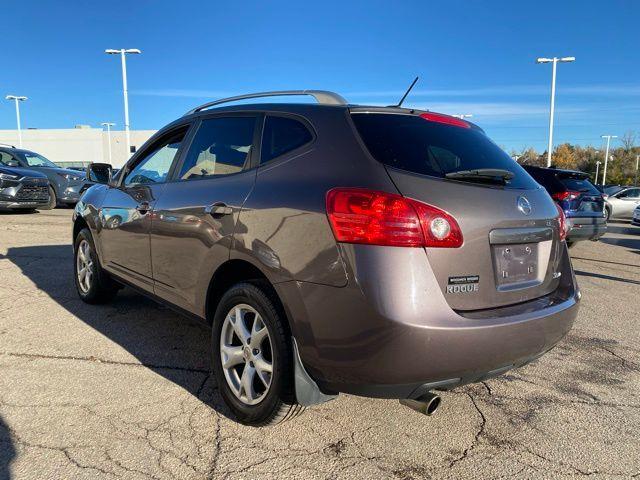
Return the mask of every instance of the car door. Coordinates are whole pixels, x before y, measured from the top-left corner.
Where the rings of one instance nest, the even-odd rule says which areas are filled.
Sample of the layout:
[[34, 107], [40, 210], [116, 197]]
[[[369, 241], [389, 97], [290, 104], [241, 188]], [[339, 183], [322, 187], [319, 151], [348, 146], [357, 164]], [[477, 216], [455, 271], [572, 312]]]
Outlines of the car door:
[[190, 143], [172, 180], [165, 185], [164, 192], [155, 205], [151, 230], [151, 244], [153, 275], [156, 294], [176, 305], [197, 315], [203, 316], [207, 287], [214, 271], [229, 258], [234, 231], [240, 210], [255, 181], [256, 146], [261, 115], [255, 114], [227, 114], [207, 116], [201, 119]]
[[640, 188], [630, 188], [620, 192], [613, 197], [614, 199], [611, 203], [613, 206], [613, 215], [621, 217], [631, 217], [635, 209], [640, 203]]
[[101, 228], [99, 232], [99, 239], [103, 266], [125, 280], [148, 291], [153, 291], [153, 286], [149, 236], [151, 225], [153, 208], [161, 194], [172, 168], [179, 157], [183, 140], [188, 130], [188, 126], [181, 126], [164, 134], [134, 157], [119, 177], [117, 185], [108, 189], [99, 213]]

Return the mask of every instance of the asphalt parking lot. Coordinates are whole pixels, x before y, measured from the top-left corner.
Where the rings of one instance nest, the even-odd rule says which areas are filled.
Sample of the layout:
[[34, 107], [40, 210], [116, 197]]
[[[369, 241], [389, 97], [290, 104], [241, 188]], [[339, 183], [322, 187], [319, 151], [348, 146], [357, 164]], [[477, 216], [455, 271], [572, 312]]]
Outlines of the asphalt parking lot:
[[377, 478], [413, 479], [428, 478], [574, 478], [588, 475], [595, 478], [640, 478], [640, 228], [622, 222], [610, 223], [610, 231], [601, 243], [583, 242], [570, 251], [583, 295], [580, 316], [571, 334], [553, 351], [533, 364], [497, 379], [443, 394], [443, 405], [433, 417], [424, 417], [392, 401], [365, 399], [344, 395], [278, 427], [258, 429], [241, 426], [231, 419], [208, 372], [209, 329], [125, 289], [112, 305], [97, 307], [85, 305], [76, 297], [72, 280], [71, 209], [60, 209], [28, 215], [0, 213], [0, 479], [87, 478]]

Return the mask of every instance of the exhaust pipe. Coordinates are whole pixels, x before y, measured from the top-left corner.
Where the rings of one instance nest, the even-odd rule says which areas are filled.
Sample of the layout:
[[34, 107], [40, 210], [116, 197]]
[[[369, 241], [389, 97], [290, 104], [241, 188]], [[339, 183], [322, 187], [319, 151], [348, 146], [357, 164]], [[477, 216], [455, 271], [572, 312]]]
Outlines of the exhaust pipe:
[[428, 416], [432, 415], [436, 411], [439, 406], [441, 402], [441, 398], [437, 395], [430, 392], [427, 393], [415, 399], [399, 399], [400, 404], [408, 407], [418, 412]]

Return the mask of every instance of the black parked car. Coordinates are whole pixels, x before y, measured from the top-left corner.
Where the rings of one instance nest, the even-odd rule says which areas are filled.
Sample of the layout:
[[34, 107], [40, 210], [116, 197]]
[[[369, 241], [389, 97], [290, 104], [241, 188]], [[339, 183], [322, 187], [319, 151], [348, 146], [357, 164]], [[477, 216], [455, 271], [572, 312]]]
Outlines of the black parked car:
[[31, 210], [39, 208], [47, 208], [50, 200], [49, 195], [49, 183], [47, 177], [41, 173], [19, 168], [4, 167], [0, 165], [0, 210]]
[[580, 240], [598, 240], [606, 231], [606, 220], [604, 212], [605, 204], [602, 194], [590, 181], [588, 174], [578, 171], [528, 166], [524, 166], [525, 170], [540, 184], [544, 187], [564, 212], [568, 231], [566, 240], [569, 246]]
[[49, 181], [49, 203], [48, 208], [51, 209], [62, 204], [75, 204], [79, 198], [79, 191], [85, 177], [82, 173], [71, 169], [61, 168], [40, 154], [31, 151], [10, 146], [4, 146], [0, 145], [0, 166], [13, 167], [18, 167], [27, 170], [32, 173], [39, 172], [45, 175]]

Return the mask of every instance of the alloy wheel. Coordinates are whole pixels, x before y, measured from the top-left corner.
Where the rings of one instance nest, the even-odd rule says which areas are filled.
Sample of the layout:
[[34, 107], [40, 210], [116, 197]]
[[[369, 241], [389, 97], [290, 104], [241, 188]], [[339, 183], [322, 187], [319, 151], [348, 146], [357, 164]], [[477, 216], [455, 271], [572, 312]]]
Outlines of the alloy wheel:
[[91, 288], [94, 275], [94, 266], [91, 254], [91, 247], [88, 241], [83, 239], [79, 244], [76, 259], [76, 270], [79, 288], [85, 295]]
[[261, 402], [267, 394], [272, 383], [273, 367], [273, 357], [271, 340], [268, 329], [261, 316], [254, 308], [246, 304], [238, 304], [229, 311], [223, 322], [220, 339], [220, 353], [223, 371], [227, 383], [233, 393], [239, 400], [248, 405], [255, 405]]

